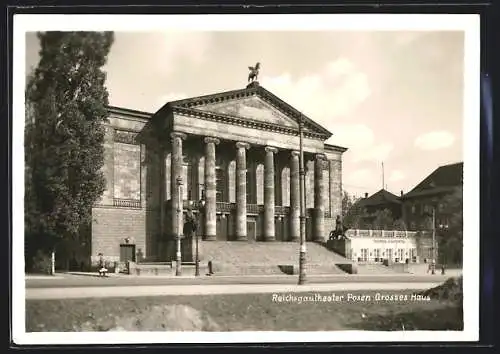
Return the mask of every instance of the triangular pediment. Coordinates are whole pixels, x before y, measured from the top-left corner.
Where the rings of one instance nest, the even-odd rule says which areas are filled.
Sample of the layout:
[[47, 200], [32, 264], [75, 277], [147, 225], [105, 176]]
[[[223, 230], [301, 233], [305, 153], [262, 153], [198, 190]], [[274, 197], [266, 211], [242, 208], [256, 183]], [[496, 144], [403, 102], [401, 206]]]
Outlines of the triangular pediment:
[[196, 109], [208, 112], [229, 115], [241, 118], [254, 120], [279, 125], [285, 127], [298, 128], [298, 123], [292, 118], [287, 116], [278, 109], [257, 96], [253, 96], [217, 103], [212, 103], [198, 107]]
[[[300, 112], [262, 87], [257, 86], [250, 88], [231, 91], [210, 95], [196, 97], [170, 102], [171, 107], [180, 107], [189, 109], [193, 112], [197, 112], [234, 117], [239, 119], [277, 126], [290, 129], [298, 129]], [[304, 130], [327, 138], [332, 135], [330, 132], [304, 115]]]

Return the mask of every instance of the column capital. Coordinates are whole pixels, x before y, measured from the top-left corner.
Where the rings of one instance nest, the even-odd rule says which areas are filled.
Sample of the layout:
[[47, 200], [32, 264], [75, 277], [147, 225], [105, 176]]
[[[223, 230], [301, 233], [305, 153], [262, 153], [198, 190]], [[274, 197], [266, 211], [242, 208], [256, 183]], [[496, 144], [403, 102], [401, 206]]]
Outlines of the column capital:
[[241, 148], [248, 149], [250, 148], [250, 144], [249, 143], [241, 142], [236, 142], [236, 144], [235, 144], [237, 148]]
[[278, 151], [279, 150], [275, 147], [267, 146], [265, 148], [265, 152], [268, 153], [268, 152], [277, 153]]
[[184, 140], [188, 137], [187, 136], [185, 133], [177, 132], [172, 132], [170, 135], [170, 136], [172, 139], [179, 138], [183, 140]]
[[300, 156], [300, 152], [296, 150], [292, 150], [291, 152], [291, 156], [294, 157], [298, 157]]
[[205, 137], [204, 139], [204, 143], [213, 143], [217, 145], [221, 142], [220, 141], [218, 138], [210, 137]]

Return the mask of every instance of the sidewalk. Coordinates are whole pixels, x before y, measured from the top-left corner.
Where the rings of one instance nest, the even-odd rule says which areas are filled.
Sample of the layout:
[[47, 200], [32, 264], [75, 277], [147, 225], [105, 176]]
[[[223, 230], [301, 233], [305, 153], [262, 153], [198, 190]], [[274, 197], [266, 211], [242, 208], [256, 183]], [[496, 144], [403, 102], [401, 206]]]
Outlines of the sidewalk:
[[48, 280], [59, 279], [63, 279], [65, 278], [61, 275], [40, 275], [30, 274], [26, 274], [25, 277], [26, 280]]
[[202, 285], [178, 285], [144, 286], [140, 287], [132, 286], [97, 287], [75, 288], [30, 288], [26, 289], [26, 300], [95, 298], [112, 297], [138, 297], [184, 295], [206, 295], [229, 294], [287, 293], [316, 292], [322, 292], [339, 291], [339, 292], [364, 290], [368, 291], [377, 290], [383, 291], [412, 290], [419, 290], [428, 289], [439, 285], [442, 282], [428, 282], [424, 283], [352, 283], [318, 284], [293, 285], [279, 284], [228, 285], [214, 285], [210, 284]]

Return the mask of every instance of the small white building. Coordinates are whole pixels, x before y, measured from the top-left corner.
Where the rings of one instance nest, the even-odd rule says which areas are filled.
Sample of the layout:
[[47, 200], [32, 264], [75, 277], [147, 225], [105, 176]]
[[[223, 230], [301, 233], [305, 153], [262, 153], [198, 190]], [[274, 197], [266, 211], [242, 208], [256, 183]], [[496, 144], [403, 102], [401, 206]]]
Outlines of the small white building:
[[[345, 239], [333, 240], [329, 241], [330, 247], [350, 260], [361, 263], [420, 263], [432, 259], [432, 236], [427, 232], [418, 232], [387, 230], [347, 230]], [[437, 247], [436, 249], [436, 258], [437, 256]]]

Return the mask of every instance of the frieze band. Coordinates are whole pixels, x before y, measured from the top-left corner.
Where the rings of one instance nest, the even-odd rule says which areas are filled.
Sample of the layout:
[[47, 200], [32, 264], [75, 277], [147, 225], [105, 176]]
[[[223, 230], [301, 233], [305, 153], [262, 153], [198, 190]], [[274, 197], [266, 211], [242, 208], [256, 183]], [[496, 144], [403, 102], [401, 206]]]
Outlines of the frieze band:
[[129, 131], [119, 130], [115, 130], [113, 137], [113, 141], [115, 142], [128, 144], [139, 145], [139, 142], [137, 142], [137, 137], [138, 133]]

